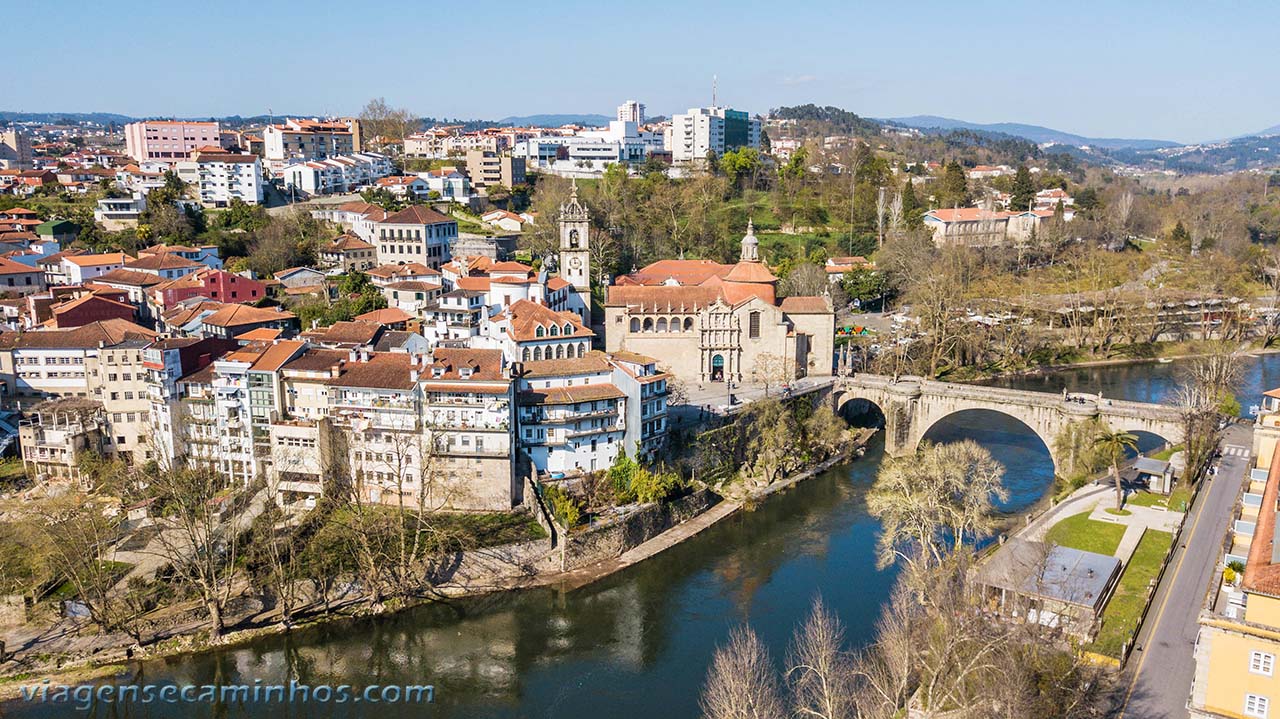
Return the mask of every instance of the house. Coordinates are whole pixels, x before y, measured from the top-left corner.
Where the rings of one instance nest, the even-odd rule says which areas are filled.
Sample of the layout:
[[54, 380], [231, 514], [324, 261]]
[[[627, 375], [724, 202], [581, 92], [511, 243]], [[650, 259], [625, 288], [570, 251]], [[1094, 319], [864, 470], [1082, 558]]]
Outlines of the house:
[[395, 308], [415, 317], [423, 317], [425, 309], [439, 298], [443, 291], [441, 285], [424, 281], [404, 280], [386, 284], [381, 287], [382, 293], [386, 299], [390, 308]]
[[1168, 494], [1172, 491], [1175, 477], [1174, 470], [1170, 462], [1147, 457], [1138, 457], [1134, 462], [1123, 474], [1123, 479], [1142, 485], [1152, 492], [1163, 494]]
[[206, 267], [175, 253], [156, 253], [140, 255], [138, 259], [126, 263], [124, 268], [131, 271], [153, 274], [162, 279], [169, 280], [181, 278]]
[[43, 239], [54, 242], [60, 246], [64, 246], [74, 241], [78, 235], [80, 229], [78, 225], [68, 220], [49, 220], [37, 226], [35, 232]]
[[123, 252], [114, 253], [69, 255], [62, 252], [61, 262], [62, 271], [66, 278], [66, 284], [83, 284], [87, 281], [94, 279], [115, 270], [124, 268], [132, 259]]
[[257, 328], [281, 329], [287, 337], [297, 333], [299, 326], [298, 318], [293, 313], [275, 308], [261, 308], [240, 304], [225, 304], [200, 320], [200, 331], [203, 336], [230, 339]]
[[45, 286], [44, 273], [41, 268], [25, 265], [7, 258], [0, 257], [0, 295], [23, 296], [43, 291]]
[[222, 269], [223, 263], [220, 257], [220, 248], [216, 245], [203, 245], [198, 247], [182, 245], [169, 245], [161, 244], [139, 250], [137, 257], [141, 258], [151, 255], [167, 254], [176, 255], [185, 259], [205, 266], [212, 269]]
[[77, 327], [101, 321], [115, 319], [133, 322], [136, 318], [138, 308], [129, 303], [94, 294], [87, 294], [73, 300], [52, 306], [52, 317], [46, 324], [52, 327], [62, 329]]
[[467, 204], [470, 200], [472, 193], [471, 182], [465, 173], [452, 166], [445, 166], [421, 173], [417, 176], [427, 182], [427, 197], [457, 202]]
[[520, 215], [504, 210], [495, 210], [482, 215], [482, 219], [485, 223], [502, 230], [510, 232], [521, 232], [526, 224], [525, 218]]
[[366, 271], [375, 267], [377, 263], [375, 246], [365, 241], [350, 231], [336, 238], [328, 244], [322, 247], [319, 254], [322, 262], [341, 273], [345, 274], [355, 271]]
[[426, 199], [430, 189], [426, 180], [420, 177], [412, 175], [398, 175], [377, 179], [376, 186], [380, 189], [386, 190], [398, 197], [412, 199]]
[[94, 213], [94, 217], [97, 222], [105, 223], [111, 226], [122, 226], [137, 223], [141, 215], [145, 211], [147, 206], [145, 196], [140, 192], [128, 198], [105, 198], [98, 200]]
[[180, 303], [194, 297], [202, 297], [226, 303], [236, 303], [255, 302], [264, 298], [268, 292], [265, 284], [253, 279], [218, 269], [203, 268], [178, 279], [154, 285], [147, 290], [147, 301], [161, 314]]
[[402, 310], [397, 308], [385, 308], [364, 313], [356, 316], [354, 320], [379, 324], [390, 329], [403, 331], [407, 329], [407, 324], [415, 318]]
[[327, 277], [323, 272], [309, 267], [294, 267], [274, 273], [274, 278], [282, 285], [287, 288], [297, 288], [323, 286]]
[[1085, 641], [1091, 640], [1098, 626], [1102, 612], [1113, 592], [1122, 570], [1121, 561], [1114, 557], [1015, 537], [1008, 540], [977, 570], [974, 580], [1002, 616], [1054, 628]]
[[451, 244], [458, 238], [457, 221], [425, 206], [413, 205], [384, 219], [376, 224], [376, 247], [378, 263], [382, 265], [416, 263], [438, 270], [441, 265], [449, 261]]

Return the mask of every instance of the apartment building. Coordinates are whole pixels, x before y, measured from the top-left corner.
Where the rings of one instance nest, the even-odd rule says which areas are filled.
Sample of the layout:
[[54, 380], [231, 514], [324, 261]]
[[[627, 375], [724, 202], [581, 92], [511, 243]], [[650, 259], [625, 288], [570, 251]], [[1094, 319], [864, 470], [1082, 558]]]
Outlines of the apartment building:
[[[1280, 702], [1280, 677], [1276, 673], [1276, 662], [1280, 652], [1280, 551], [1275, 543], [1280, 497], [1280, 462], [1275, 449], [1280, 433], [1280, 389], [1265, 393], [1254, 435], [1254, 464], [1225, 543], [1226, 550], [1215, 573], [1206, 603], [1199, 616], [1199, 630], [1195, 648], [1195, 669], [1188, 709], [1192, 719], [1263, 718], [1271, 716], [1271, 701]], [[1243, 568], [1243, 576], [1227, 567]], [[1231, 580], [1226, 579], [1228, 573], [1237, 575]]]
[[249, 204], [261, 204], [264, 200], [264, 186], [261, 159], [256, 155], [200, 150], [195, 152], [191, 160], [176, 162], [175, 167], [178, 176], [196, 190], [201, 204], [207, 207], [227, 207], [234, 198]]
[[79, 468], [82, 457], [102, 454], [105, 419], [100, 402], [81, 398], [61, 398], [46, 401], [35, 406], [19, 425], [19, 440], [24, 468], [36, 481], [65, 482], [79, 483], [84, 479]]
[[30, 141], [25, 132], [12, 128], [0, 132], [0, 170], [25, 170], [32, 169], [32, 154]]
[[634, 100], [628, 100], [617, 107], [616, 116], [617, 121], [633, 122], [639, 124], [644, 124], [645, 120], [645, 105]]
[[581, 357], [523, 362], [519, 382], [518, 398], [519, 440], [537, 472], [555, 475], [608, 469], [620, 454], [652, 456], [664, 443], [666, 432], [666, 375], [656, 371], [656, 360], [632, 354], [614, 356], [593, 350]]
[[143, 349], [143, 368], [146, 373], [147, 399], [149, 406], [148, 415], [155, 459], [166, 467], [173, 466], [186, 453], [184, 425], [189, 415], [184, 411], [179, 390], [179, 380], [209, 366], [214, 359], [238, 347], [237, 342], [208, 338], [170, 338], [153, 341]]
[[277, 171], [284, 181], [289, 192], [309, 196], [351, 192], [373, 184], [380, 178], [390, 175], [394, 172], [394, 166], [387, 156], [377, 153], [358, 153], [358, 154], [286, 163]]
[[288, 164], [352, 154], [360, 151], [358, 144], [358, 122], [350, 119], [328, 121], [300, 119], [288, 119], [280, 124], [268, 125], [263, 131], [263, 145], [265, 158], [268, 166], [273, 172], [278, 172]]
[[[134, 259], [121, 252], [96, 254], [80, 254], [72, 255], [63, 253], [60, 259], [61, 275], [65, 284], [79, 285], [116, 270], [122, 269]], [[46, 281], [51, 279], [46, 272]], [[50, 281], [51, 285], [59, 282]]]
[[150, 162], [172, 163], [191, 159], [197, 150], [206, 147], [221, 147], [222, 137], [218, 122], [172, 121], [152, 120], [126, 124], [124, 130], [127, 154], [139, 163]]
[[466, 170], [472, 185], [483, 188], [492, 185], [502, 185], [510, 188], [526, 182], [526, 167], [525, 158], [499, 155], [498, 153], [482, 150], [473, 150], [466, 153]]
[[710, 155], [721, 156], [727, 151], [743, 147], [760, 148], [760, 120], [751, 117], [745, 112], [716, 106], [704, 108], [691, 108], [685, 113], [673, 115], [671, 122], [669, 140], [664, 143], [675, 162], [705, 161]]
[[458, 236], [457, 221], [422, 205], [415, 205], [388, 216], [376, 224], [376, 233], [377, 260], [379, 265], [417, 263], [436, 270], [450, 259], [450, 248]]

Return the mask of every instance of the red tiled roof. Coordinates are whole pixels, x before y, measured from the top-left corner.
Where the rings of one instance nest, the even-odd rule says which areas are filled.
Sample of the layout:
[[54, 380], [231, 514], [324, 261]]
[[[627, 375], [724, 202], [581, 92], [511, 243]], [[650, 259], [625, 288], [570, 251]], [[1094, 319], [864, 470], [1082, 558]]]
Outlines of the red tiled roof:
[[829, 314], [834, 311], [827, 299], [821, 296], [795, 296], [782, 299], [780, 307], [783, 312], [789, 314]]
[[448, 222], [453, 222], [452, 218], [446, 216], [434, 210], [422, 205], [412, 205], [385, 218], [382, 222], [388, 224], [434, 224]]
[[[518, 342], [553, 339], [592, 337], [593, 333], [581, 324], [581, 318], [574, 312], [557, 312], [540, 304], [521, 299], [514, 302], [505, 311], [505, 316], [509, 318], [511, 336]], [[573, 331], [569, 334], [559, 334], [553, 337], [546, 331], [553, 325], [561, 329], [567, 324]], [[536, 336], [536, 330], [539, 326], [545, 330], [542, 337]]]
[[359, 315], [354, 319], [378, 324], [382, 325], [389, 325], [403, 323], [415, 318], [399, 308], [384, 308]]

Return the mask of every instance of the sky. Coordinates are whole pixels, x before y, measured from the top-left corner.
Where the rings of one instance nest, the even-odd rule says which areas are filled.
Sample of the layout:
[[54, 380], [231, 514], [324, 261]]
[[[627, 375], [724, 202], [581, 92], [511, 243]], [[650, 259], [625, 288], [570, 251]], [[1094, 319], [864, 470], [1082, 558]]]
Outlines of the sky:
[[711, 103], [715, 75], [720, 104], [760, 114], [778, 106], [808, 103], [839, 106], [870, 118], [933, 114], [976, 122], [1023, 122], [1094, 137], [1141, 137], [1194, 143], [1250, 133], [1279, 124], [1280, 2], [1133, 0], [1047, 2], [794, 0], [790, 2], [609, 1], [438, 2], [230, 0], [196, 3], [144, 0], [13, 2], [4, 15], [10, 26], [40, 30], [9, 34], [6, 68], [0, 76], [0, 110], [39, 112], [115, 112], [127, 115], [193, 117], [274, 113], [356, 114], [369, 98], [380, 97], [423, 116], [489, 119], [543, 113], [611, 114], [627, 98], [645, 102], [652, 117]]

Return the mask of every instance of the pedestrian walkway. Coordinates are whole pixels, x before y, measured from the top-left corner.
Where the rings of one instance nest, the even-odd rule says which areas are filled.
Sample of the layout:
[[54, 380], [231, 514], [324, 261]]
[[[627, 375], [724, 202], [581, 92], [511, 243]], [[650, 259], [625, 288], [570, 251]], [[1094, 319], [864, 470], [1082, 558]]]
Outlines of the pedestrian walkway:
[[1246, 457], [1246, 458], [1250, 456], [1251, 452], [1249, 448], [1238, 445], [1229, 444], [1224, 446], [1222, 452], [1224, 456]]
[[1147, 528], [1141, 525], [1128, 525], [1113, 555], [1127, 566], [1129, 560], [1139, 543]]

